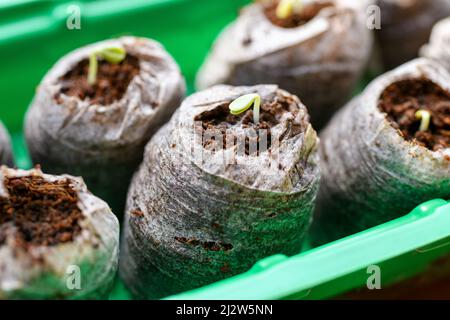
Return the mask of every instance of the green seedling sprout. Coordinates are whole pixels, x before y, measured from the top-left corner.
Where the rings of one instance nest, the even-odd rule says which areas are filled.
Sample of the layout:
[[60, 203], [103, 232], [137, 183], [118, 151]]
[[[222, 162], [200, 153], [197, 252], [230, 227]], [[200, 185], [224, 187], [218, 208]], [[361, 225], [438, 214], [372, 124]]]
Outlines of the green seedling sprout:
[[298, 13], [302, 11], [303, 7], [303, 0], [281, 0], [278, 5], [276, 9], [276, 16], [280, 19], [285, 19], [292, 15], [294, 12]]
[[415, 114], [416, 119], [421, 120], [419, 131], [424, 132], [428, 130], [429, 128], [431, 116], [430, 112], [422, 109], [423, 110], [418, 110]]
[[253, 122], [256, 124], [260, 123], [259, 122], [259, 118], [261, 101], [261, 97], [257, 94], [247, 94], [240, 97], [235, 100], [229, 105], [230, 113], [234, 115], [238, 115], [246, 111], [247, 110], [253, 105]]
[[110, 63], [114, 64], [118, 64], [124, 60], [126, 56], [126, 52], [124, 48], [117, 46], [119, 47], [109, 47], [99, 50], [94, 51], [89, 58], [89, 62], [88, 81], [89, 85], [95, 85], [96, 81], [98, 69], [98, 63], [97, 59], [100, 58], [105, 60]]

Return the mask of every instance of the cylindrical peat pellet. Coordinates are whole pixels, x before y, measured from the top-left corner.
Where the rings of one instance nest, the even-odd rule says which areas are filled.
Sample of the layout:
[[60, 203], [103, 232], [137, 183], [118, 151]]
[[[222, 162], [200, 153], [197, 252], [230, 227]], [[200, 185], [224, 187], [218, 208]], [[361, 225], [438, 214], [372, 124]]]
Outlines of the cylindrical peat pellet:
[[217, 84], [246, 85], [255, 85], [263, 83], [272, 83], [300, 97], [308, 108], [315, 128], [320, 129], [337, 109], [347, 102], [368, 60], [372, 45], [372, 34], [366, 25], [365, 1], [327, 0], [319, 0], [305, 1], [301, 10], [283, 18], [277, 17], [278, 0], [259, 1], [244, 8], [237, 20], [227, 27], [218, 38], [209, 56], [197, 76], [197, 87], [203, 89]]
[[[318, 144], [316, 133], [310, 124], [307, 110], [297, 97], [270, 84], [251, 87], [236, 87], [220, 85], [195, 94], [185, 100], [170, 122], [159, 131], [147, 145], [143, 163], [134, 178], [129, 192], [123, 234], [120, 269], [122, 278], [134, 295], [140, 298], [158, 298], [202, 286], [245, 271], [260, 259], [278, 253], [292, 255], [301, 251], [302, 241], [309, 227], [319, 181]], [[229, 109], [233, 100], [247, 96], [259, 97], [261, 103], [258, 122], [253, 111], [248, 109], [243, 115], [231, 114]]]
[[[160, 44], [150, 39], [129, 37], [124, 37], [93, 44], [71, 52], [56, 63], [41, 82], [26, 118], [26, 138], [33, 162], [41, 165], [44, 171], [56, 174], [67, 173], [78, 176], [82, 176], [90, 190], [110, 204], [116, 214], [122, 216], [128, 187], [133, 173], [141, 161], [145, 145], [157, 129], [168, 120], [181, 102], [185, 92], [185, 83], [176, 63]], [[116, 57], [118, 49], [124, 50], [126, 55], [120, 63], [111, 63], [104, 59], [96, 58], [95, 53], [106, 51], [105, 57], [112, 59]], [[90, 68], [93, 61], [97, 66], [97, 75], [95, 84], [89, 83]]]
[[422, 56], [432, 59], [439, 63], [443, 65], [450, 71], [450, 16], [449, 18], [442, 20], [435, 25], [432, 32], [429, 43], [422, 48], [421, 53]]
[[348, 104], [330, 123], [321, 135], [321, 150], [322, 178], [314, 224], [312, 233], [316, 243], [322, 243], [366, 229], [406, 214], [423, 202], [437, 198], [449, 199], [450, 195], [450, 74], [441, 66], [427, 59], [417, 59], [381, 76], [372, 82], [361, 95]]
[[55, 176], [44, 174], [38, 169], [27, 171], [10, 169], [4, 166], [0, 170], [0, 299], [94, 299], [107, 297], [114, 281], [118, 263], [119, 233], [119, 222], [106, 203], [89, 192], [82, 180], [67, 175]]
[[419, 55], [419, 51], [422, 46], [427, 43], [434, 24], [438, 21], [450, 15], [450, 1], [446, 0], [377, 0], [377, 3], [381, 10], [381, 27], [376, 33], [378, 42], [380, 46], [383, 63], [387, 69], [391, 69], [415, 58]]

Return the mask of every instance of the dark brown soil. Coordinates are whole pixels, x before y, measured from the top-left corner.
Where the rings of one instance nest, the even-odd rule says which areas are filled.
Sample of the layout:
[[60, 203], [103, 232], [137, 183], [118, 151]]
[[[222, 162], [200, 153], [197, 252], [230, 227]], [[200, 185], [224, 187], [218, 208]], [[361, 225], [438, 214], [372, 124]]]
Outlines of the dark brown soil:
[[79, 222], [83, 217], [81, 212], [77, 205], [78, 199], [77, 195], [71, 186], [69, 180], [64, 180], [52, 183], [45, 181], [42, 177], [36, 176], [27, 176], [18, 178], [5, 178], [5, 186], [9, 194], [9, 198], [0, 198], [0, 244], [4, 243], [8, 228], [14, 226], [16, 229], [15, 236], [18, 245], [25, 248], [32, 246], [50, 246], [73, 241], [74, 237], [82, 231]]
[[321, 10], [325, 8], [334, 6], [333, 2], [315, 2], [305, 5], [300, 13], [295, 13], [289, 17], [285, 19], [281, 19], [276, 16], [276, 11], [279, 1], [276, 1], [265, 7], [264, 11], [266, 16], [273, 24], [283, 28], [295, 28], [304, 25], [318, 15]]
[[77, 97], [82, 100], [90, 99], [90, 104], [109, 105], [116, 101], [120, 100], [124, 96], [129, 84], [132, 80], [140, 71], [139, 62], [138, 58], [128, 54], [125, 59], [119, 64], [115, 64], [109, 63], [103, 60], [99, 61], [98, 68], [97, 80], [95, 84], [91, 86], [87, 80], [89, 64], [89, 60], [85, 59], [81, 61], [70, 71], [60, 78], [62, 86], [59, 94], [56, 99], [58, 102], [60, 94]]
[[233, 245], [228, 243], [219, 242], [213, 241], [201, 241], [197, 239], [191, 238], [179, 237], [175, 237], [175, 240], [181, 243], [193, 246], [202, 246], [205, 250], [212, 251], [228, 251], [232, 249], [233, 249]]
[[[397, 82], [387, 87], [382, 94], [379, 101], [379, 109], [387, 114], [390, 121], [393, 127], [399, 130], [400, 134], [408, 141], [414, 141], [423, 146], [434, 151], [450, 147], [450, 93], [428, 79], [412, 79]], [[431, 115], [430, 126], [428, 130], [423, 132], [419, 131], [420, 121], [416, 119], [415, 114], [420, 109], [429, 111]]]
[[[278, 124], [283, 113], [291, 111], [293, 114], [299, 111], [290, 109], [294, 102], [283, 97], [279, 97], [271, 102], [263, 102], [260, 109], [260, 122], [255, 125], [253, 121], [253, 109], [252, 107], [240, 115], [232, 115], [229, 110], [229, 103], [226, 103], [210, 111], [206, 111], [195, 118], [195, 121], [201, 121], [202, 125], [202, 132], [197, 133], [202, 135], [203, 147], [208, 150], [215, 151], [234, 146], [242, 142], [239, 138], [245, 133], [245, 155], [254, 154], [254, 152], [250, 152], [250, 145], [257, 146], [256, 155], [271, 148], [271, 128]], [[291, 123], [289, 136], [280, 137], [283, 139], [289, 138], [298, 134], [302, 131], [302, 124]], [[204, 138], [206, 130], [210, 132], [217, 132], [223, 138], [222, 143], [216, 142], [214, 137], [208, 137]], [[267, 146], [260, 145], [262, 133], [267, 137]], [[262, 139], [266, 140], [264, 135]]]

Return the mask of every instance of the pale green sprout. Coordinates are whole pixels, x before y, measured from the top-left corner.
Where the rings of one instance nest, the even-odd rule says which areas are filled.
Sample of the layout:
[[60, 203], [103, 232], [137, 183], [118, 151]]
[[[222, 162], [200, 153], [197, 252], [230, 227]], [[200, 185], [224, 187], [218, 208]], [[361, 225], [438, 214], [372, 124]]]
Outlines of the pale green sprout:
[[97, 58], [101, 58], [112, 64], [118, 64], [124, 60], [126, 56], [126, 52], [124, 48], [117, 46], [119, 47], [109, 47], [99, 50], [95, 51], [90, 55], [89, 60], [88, 83], [93, 86], [96, 82], [98, 68], [98, 63]]
[[230, 113], [234, 115], [238, 115], [246, 111], [253, 105], [253, 122], [258, 125], [259, 121], [259, 117], [260, 111], [261, 99], [260, 95], [256, 94], [247, 94], [242, 96], [241, 96], [235, 100], [229, 105]]
[[418, 110], [415, 114], [416, 119], [421, 120], [419, 131], [424, 132], [428, 130], [429, 128], [431, 116], [430, 112], [422, 109], [423, 110]]
[[301, 12], [303, 8], [303, 0], [281, 0], [278, 5], [276, 9], [276, 16], [280, 19], [285, 19], [292, 15], [294, 12], [297, 13]]

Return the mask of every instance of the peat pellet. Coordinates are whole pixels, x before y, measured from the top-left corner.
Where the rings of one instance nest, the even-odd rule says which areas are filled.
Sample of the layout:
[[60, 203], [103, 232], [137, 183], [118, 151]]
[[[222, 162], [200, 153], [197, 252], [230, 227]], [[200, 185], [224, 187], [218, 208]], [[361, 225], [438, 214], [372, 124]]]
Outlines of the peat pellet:
[[11, 144], [10, 138], [8, 133], [3, 125], [1, 121], [0, 122], [0, 165], [5, 165], [12, 166], [13, 164], [13, 160]]
[[400, 65], [417, 57], [422, 46], [427, 43], [434, 24], [440, 20], [450, 15], [450, 1], [446, 0], [377, 0], [377, 3], [381, 10], [381, 28], [376, 30], [377, 40], [380, 46], [383, 63], [387, 69], [392, 69]]
[[[124, 37], [93, 44], [71, 52], [56, 63], [43, 79], [26, 116], [26, 138], [33, 163], [41, 165], [44, 171], [56, 174], [67, 173], [83, 177], [90, 190], [110, 204], [116, 214], [122, 216], [128, 187], [133, 173], [141, 161], [145, 145], [157, 129], [169, 119], [173, 112], [180, 104], [185, 93], [185, 83], [176, 63], [160, 44], [150, 39], [130, 37]], [[92, 54], [110, 48], [125, 48], [126, 55], [122, 62], [113, 64], [103, 59], [98, 59], [98, 70], [95, 84], [90, 84], [88, 80], [89, 60]]]
[[450, 16], [449, 18], [442, 20], [435, 25], [432, 32], [429, 43], [422, 48], [421, 52], [421, 56], [429, 58], [434, 60], [439, 63], [443, 65], [450, 71]]
[[316, 244], [322, 243], [355, 233], [406, 214], [423, 202], [437, 198], [449, 199], [450, 195], [450, 74], [441, 66], [429, 60], [417, 59], [381, 76], [372, 82], [362, 94], [357, 97], [336, 115], [321, 135], [321, 150], [322, 178], [312, 235]]
[[308, 108], [315, 128], [320, 129], [329, 119], [335, 110], [347, 102], [368, 60], [372, 45], [372, 33], [366, 26], [365, 1], [325, 0], [315, 0], [304, 2], [302, 11], [283, 19], [278, 19], [276, 13], [279, 0], [259, 1], [244, 8], [237, 19], [222, 32], [216, 41], [210, 54], [197, 76], [197, 87], [203, 89], [218, 84], [243, 85], [255, 85], [263, 83], [272, 83], [300, 97]]
[[3, 165], [0, 169], [0, 299], [88, 299], [107, 298], [114, 281], [118, 262], [119, 232], [119, 222], [106, 203], [89, 192], [81, 179], [66, 175], [58, 176], [48, 175], [37, 169], [27, 171], [10, 169]]
[[[122, 278], [135, 296], [141, 298], [158, 298], [202, 286], [245, 271], [260, 259], [278, 253], [292, 255], [301, 251], [302, 241], [309, 227], [319, 181], [318, 144], [316, 133], [310, 124], [307, 110], [297, 97], [270, 84], [251, 87], [236, 87], [220, 85], [195, 94], [186, 99], [169, 123], [162, 128], [147, 145], [143, 163], [134, 177], [129, 192], [123, 233], [120, 268]], [[230, 103], [239, 97], [258, 96], [261, 100], [259, 121], [255, 123], [255, 112], [250, 109], [239, 115], [230, 114]]]

